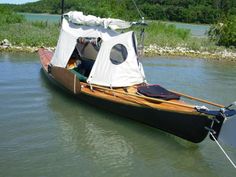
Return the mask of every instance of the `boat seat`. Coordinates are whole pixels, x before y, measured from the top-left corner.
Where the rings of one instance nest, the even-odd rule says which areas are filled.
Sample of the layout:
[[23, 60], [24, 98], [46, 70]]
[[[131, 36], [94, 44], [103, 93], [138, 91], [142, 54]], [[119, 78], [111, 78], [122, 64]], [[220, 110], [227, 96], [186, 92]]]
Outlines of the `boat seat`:
[[180, 96], [172, 92], [171, 92], [164, 88], [158, 85], [148, 85], [144, 86], [139, 86], [137, 89], [138, 93], [146, 96], [160, 99], [167, 100], [179, 100], [180, 98]]

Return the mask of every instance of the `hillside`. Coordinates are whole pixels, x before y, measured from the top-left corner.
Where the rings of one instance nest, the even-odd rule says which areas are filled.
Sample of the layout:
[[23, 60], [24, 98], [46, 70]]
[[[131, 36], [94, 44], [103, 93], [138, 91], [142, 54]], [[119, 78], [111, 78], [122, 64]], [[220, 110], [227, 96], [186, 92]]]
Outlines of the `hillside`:
[[[140, 9], [146, 19], [159, 20], [164, 20], [184, 22], [191, 23], [213, 23], [224, 16], [228, 14], [236, 15], [236, 0], [135, 0], [139, 9]], [[86, 14], [92, 14], [97, 15], [103, 17], [109, 17], [120, 18], [128, 20], [133, 19], [139, 19], [139, 15], [136, 10], [132, 0], [101, 0], [97, 1], [91, 0], [65, 0], [65, 11], [76, 10], [82, 11]], [[20, 5], [5, 5], [7, 6], [11, 6], [11, 8], [18, 12], [45, 13], [60, 14], [61, 10], [61, 0], [41, 0], [37, 2]]]

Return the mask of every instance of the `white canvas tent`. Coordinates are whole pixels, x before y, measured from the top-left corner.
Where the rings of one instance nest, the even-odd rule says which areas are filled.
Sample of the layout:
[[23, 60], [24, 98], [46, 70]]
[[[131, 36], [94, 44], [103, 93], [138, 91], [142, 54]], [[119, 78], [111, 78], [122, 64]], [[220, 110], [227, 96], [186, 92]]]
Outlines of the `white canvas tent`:
[[[143, 83], [144, 81], [144, 75], [142, 69], [141, 63], [138, 62], [133, 42], [133, 32], [127, 32], [114, 37], [112, 37], [108, 40], [103, 42], [91, 72], [88, 79], [88, 82], [100, 85], [114, 87], [119, 87], [128, 86], [136, 84]], [[112, 47], [117, 46], [123, 46], [123, 50], [127, 50], [127, 56], [125, 56], [123, 62], [117, 64], [111, 61], [112, 53]], [[115, 56], [118, 57], [120, 56]]]
[[[66, 67], [71, 55], [73, 52], [77, 43], [77, 39], [80, 37], [101, 38], [102, 42], [92, 69], [89, 76], [87, 80], [88, 83], [111, 87], [120, 87], [129, 86], [142, 83], [145, 81], [145, 78], [142, 66], [137, 57], [136, 40], [133, 32], [129, 32], [120, 34], [113, 30], [107, 29], [103, 25], [96, 22], [97, 19], [93, 16], [84, 16], [83, 14], [76, 12], [80, 22], [75, 25], [75, 15], [71, 15], [71, 11], [69, 16], [67, 13], [67, 19], [63, 19], [62, 27], [60, 35], [54, 56], [53, 56], [51, 64], [55, 66], [62, 67]], [[118, 20], [118, 27], [122, 20]], [[73, 16], [73, 20], [69, 17]], [[114, 19], [112, 24], [114, 27]], [[124, 26], [122, 23], [122, 29]], [[94, 21], [95, 23], [90, 22]]]
[[106, 40], [113, 36], [117, 36], [117, 32], [107, 29], [101, 26], [91, 26], [77, 25], [71, 22], [70, 22], [64, 18], [62, 22], [62, 26], [61, 30], [55, 53], [52, 59], [52, 64], [59, 67], [66, 67], [66, 65], [74, 49], [76, 44], [79, 37], [92, 37], [96, 38], [100, 37], [101, 39]]

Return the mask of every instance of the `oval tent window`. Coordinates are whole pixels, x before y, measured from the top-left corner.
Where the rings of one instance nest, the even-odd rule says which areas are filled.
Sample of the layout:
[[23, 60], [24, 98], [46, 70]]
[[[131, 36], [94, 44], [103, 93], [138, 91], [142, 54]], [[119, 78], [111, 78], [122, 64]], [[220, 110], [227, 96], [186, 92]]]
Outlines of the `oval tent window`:
[[126, 59], [128, 55], [128, 54], [127, 50], [125, 46], [121, 44], [116, 44], [116, 45], [112, 47], [110, 55], [110, 59], [113, 64], [117, 65], [123, 63]]

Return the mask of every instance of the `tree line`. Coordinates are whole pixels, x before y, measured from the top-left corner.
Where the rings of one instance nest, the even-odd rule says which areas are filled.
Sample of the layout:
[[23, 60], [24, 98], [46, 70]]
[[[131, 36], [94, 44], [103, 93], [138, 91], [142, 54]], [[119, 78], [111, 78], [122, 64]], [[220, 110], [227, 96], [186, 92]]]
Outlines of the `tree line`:
[[[134, 0], [136, 3], [142, 14], [146, 19], [155, 20], [165, 20], [182, 22], [193, 23], [206, 23], [210, 24], [216, 22], [221, 18], [227, 15], [236, 15], [236, 0]], [[140, 16], [135, 7], [132, 0], [101, 0], [97, 1], [91, 0], [65, 0], [65, 11], [75, 10], [82, 11], [86, 14], [91, 14], [103, 17], [107, 17], [120, 18], [128, 20], [140, 19]], [[9, 6], [16, 11], [21, 12], [39, 13], [43, 13], [60, 14], [61, 10], [61, 0], [41, 0], [33, 3], [29, 3], [21, 5], [4, 5]]]
[[24, 16], [18, 14], [13, 11], [8, 7], [6, 7], [0, 6], [0, 26], [5, 25], [3, 24], [8, 24], [21, 23], [25, 21], [27, 20], [23, 17]]

